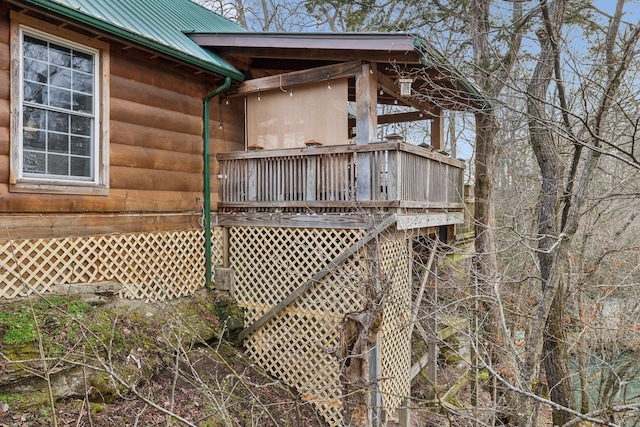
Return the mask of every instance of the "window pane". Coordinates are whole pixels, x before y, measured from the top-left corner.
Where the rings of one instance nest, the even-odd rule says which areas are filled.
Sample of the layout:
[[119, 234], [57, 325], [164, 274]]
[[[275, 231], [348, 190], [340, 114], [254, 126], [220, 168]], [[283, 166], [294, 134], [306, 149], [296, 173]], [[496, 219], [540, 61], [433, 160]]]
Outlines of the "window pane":
[[69, 157], [61, 155], [50, 154], [47, 156], [48, 164], [48, 173], [55, 175], [60, 175], [69, 176]]
[[46, 147], [46, 133], [43, 131], [29, 130], [25, 129], [23, 133], [23, 147], [28, 150], [33, 150], [44, 151]]
[[25, 57], [38, 59], [47, 60], [47, 42], [28, 36], [24, 36], [23, 48]]
[[65, 68], [54, 66], [50, 66], [49, 73], [49, 84], [63, 88], [71, 89], [71, 70]]
[[71, 171], [70, 175], [78, 177], [91, 177], [91, 163], [89, 158], [81, 157], [73, 157], [72, 155], [71, 159]]
[[71, 66], [71, 49], [58, 45], [51, 43], [49, 51], [49, 60], [52, 64], [64, 66], [70, 68]]
[[47, 115], [48, 117], [48, 130], [61, 132], [68, 133], [69, 131], [69, 115], [64, 113], [54, 112], [49, 111]]
[[[97, 152], [96, 141], [93, 128], [95, 123], [95, 75], [96, 55], [78, 51], [62, 44], [40, 40], [36, 37], [24, 34], [23, 43], [23, 80], [22, 143], [22, 153], [23, 173], [30, 175], [44, 175], [48, 178], [56, 176], [62, 179], [81, 179], [85, 181], [95, 175], [94, 165]], [[38, 104], [37, 108], [32, 104]]]
[[46, 129], [46, 112], [42, 109], [30, 107], [24, 107], [23, 112], [23, 127], [25, 130], [42, 129]]
[[73, 72], [73, 87], [74, 91], [83, 92], [89, 94], [93, 94], [93, 76], [88, 74], [77, 72]]
[[93, 55], [83, 53], [76, 50], [73, 53], [73, 66], [74, 70], [82, 71], [88, 73], [93, 73]]
[[46, 173], [46, 162], [44, 153], [37, 153], [28, 151], [24, 151], [23, 156], [23, 169], [25, 173], [37, 173], [42, 174]]
[[87, 156], [91, 156], [91, 139], [83, 137], [71, 136], [71, 154]]
[[93, 113], [93, 96], [77, 93], [73, 93], [73, 110], [86, 113]]
[[66, 109], [71, 109], [71, 92], [68, 90], [58, 89], [50, 86], [49, 93], [49, 105], [55, 107]]
[[37, 83], [25, 82], [24, 87], [24, 101], [29, 102], [47, 105], [48, 98], [47, 85], [42, 85]]
[[24, 64], [24, 76], [25, 80], [35, 81], [33, 82], [47, 83], [48, 69], [47, 64], [43, 62], [30, 59], [25, 59]]
[[71, 133], [78, 135], [91, 136], [92, 125], [93, 121], [91, 118], [87, 117], [71, 116]]
[[69, 137], [67, 134], [49, 133], [48, 150], [50, 152], [69, 154]]

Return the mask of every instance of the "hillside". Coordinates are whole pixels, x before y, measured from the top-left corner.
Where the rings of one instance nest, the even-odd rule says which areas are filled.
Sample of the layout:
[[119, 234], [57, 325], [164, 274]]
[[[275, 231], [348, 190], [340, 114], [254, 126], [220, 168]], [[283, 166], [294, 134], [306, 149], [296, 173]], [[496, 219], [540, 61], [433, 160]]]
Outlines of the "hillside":
[[234, 306], [220, 294], [203, 291], [193, 297], [170, 303], [142, 303], [113, 299], [95, 307], [83, 301], [60, 296], [1, 304], [0, 320], [0, 426], [42, 426], [63, 425], [85, 426], [166, 425], [226, 426], [261, 425], [294, 426], [323, 426], [311, 407], [300, 400], [294, 391], [260, 371], [229, 340], [242, 321], [234, 315]]

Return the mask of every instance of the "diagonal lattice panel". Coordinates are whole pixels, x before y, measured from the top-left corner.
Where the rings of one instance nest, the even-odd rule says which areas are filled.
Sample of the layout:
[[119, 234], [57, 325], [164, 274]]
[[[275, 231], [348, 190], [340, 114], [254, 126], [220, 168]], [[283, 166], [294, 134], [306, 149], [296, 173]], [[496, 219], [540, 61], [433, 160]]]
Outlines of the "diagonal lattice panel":
[[[315, 285], [250, 337], [246, 341], [247, 354], [267, 371], [297, 389], [305, 400], [311, 402], [330, 425], [342, 425], [342, 407], [338, 360], [335, 353], [339, 345], [340, 323], [345, 313], [362, 309], [364, 302], [364, 279], [367, 275], [363, 254], [359, 253], [332, 271], [327, 277]], [[230, 230], [230, 262], [236, 273], [236, 296], [240, 305], [246, 308], [245, 321], [248, 325], [308, 280], [332, 260], [358, 241], [365, 233], [359, 230], [262, 228], [258, 227], [237, 227]]]
[[[312, 402], [320, 414], [332, 425], [342, 425], [342, 409], [339, 364], [335, 354], [339, 341], [340, 323], [346, 313], [362, 310], [366, 299], [365, 287], [369, 279], [368, 261], [362, 251], [337, 268], [247, 339], [246, 346], [248, 355], [268, 372], [296, 388], [306, 400]], [[240, 305], [246, 308], [245, 319], [247, 326], [328, 264], [330, 260], [338, 255], [364, 235], [363, 231], [237, 227], [230, 231], [231, 247], [230, 262], [236, 273], [236, 294]], [[376, 254], [384, 283], [390, 287], [385, 298], [385, 309], [381, 334], [382, 348], [380, 387], [385, 397], [385, 405], [389, 411], [395, 411], [410, 391], [408, 378], [410, 355], [407, 324], [410, 318], [410, 289], [408, 244], [404, 234], [382, 235]]]
[[381, 238], [379, 254], [382, 274], [390, 288], [385, 296], [385, 308], [381, 330], [381, 375], [380, 388], [383, 395], [386, 408], [391, 412], [395, 411], [402, 403], [403, 398], [410, 396], [410, 381], [409, 376], [410, 362], [410, 341], [408, 325], [411, 318], [411, 297], [409, 247], [406, 237], [400, 233], [386, 235]]
[[[236, 273], [237, 301], [244, 307], [257, 309], [257, 317], [274, 306], [297, 288], [303, 284], [333, 259], [357, 241], [363, 232], [356, 230], [294, 229], [258, 227], [237, 227], [230, 230], [230, 262]], [[316, 307], [317, 300], [310, 302], [303, 299], [296, 304], [303, 304], [305, 310], [320, 313], [324, 311]], [[254, 284], [267, 284], [268, 290]], [[325, 301], [336, 297], [326, 296]], [[247, 322], [256, 320], [248, 317]], [[344, 283], [341, 279], [338, 283]]]
[[[57, 284], [108, 281], [118, 281], [124, 285], [123, 297], [162, 300], [188, 295], [204, 285], [204, 233], [200, 230], [157, 233], [138, 233], [70, 238], [24, 240], [0, 240], [0, 298], [9, 299], [27, 295], [33, 292], [45, 292]], [[222, 234], [219, 228], [213, 228], [212, 241], [213, 265], [221, 264], [222, 252]]]

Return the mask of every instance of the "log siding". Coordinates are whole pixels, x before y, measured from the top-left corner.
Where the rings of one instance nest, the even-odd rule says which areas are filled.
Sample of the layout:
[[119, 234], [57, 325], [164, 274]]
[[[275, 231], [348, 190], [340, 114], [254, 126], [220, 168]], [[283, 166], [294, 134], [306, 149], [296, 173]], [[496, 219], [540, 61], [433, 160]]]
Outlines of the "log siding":
[[[108, 106], [110, 113], [108, 134], [109, 170], [109, 189], [105, 195], [81, 194], [38, 194], [26, 192], [13, 192], [10, 185], [10, 109], [11, 85], [10, 78], [11, 6], [3, 2], [0, 6], [0, 212], [0, 226], [4, 229], [33, 215], [53, 215], [44, 223], [55, 224], [56, 230], [48, 235], [86, 235], [91, 230], [119, 232], [116, 219], [119, 214], [127, 224], [126, 231], [131, 232], [131, 214], [139, 214], [153, 225], [152, 230], [174, 230], [199, 228], [197, 219], [203, 202], [202, 98], [221, 83], [223, 78], [207, 73], [200, 73], [160, 58], [155, 58], [147, 52], [109, 40], [110, 59], [109, 92]], [[239, 150], [244, 147], [243, 106], [240, 99], [224, 105], [216, 98], [212, 102], [210, 126], [211, 132], [212, 208], [217, 210], [217, 165], [215, 154], [224, 151]], [[67, 25], [68, 30], [87, 34], [89, 30]], [[62, 214], [74, 219], [68, 225], [60, 218]], [[30, 238], [26, 229], [21, 229], [21, 238]], [[42, 237], [48, 234], [39, 229], [33, 236]], [[100, 214], [107, 215], [109, 219], [99, 218]]]

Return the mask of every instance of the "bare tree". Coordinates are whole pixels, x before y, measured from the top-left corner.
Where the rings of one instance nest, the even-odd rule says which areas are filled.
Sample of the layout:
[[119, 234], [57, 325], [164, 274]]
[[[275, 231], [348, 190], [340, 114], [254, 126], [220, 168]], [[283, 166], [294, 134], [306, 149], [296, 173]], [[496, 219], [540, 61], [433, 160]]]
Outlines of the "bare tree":
[[[531, 145], [540, 169], [542, 184], [538, 205], [538, 260], [543, 294], [536, 313], [529, 337], [529, 349], [523, 371], [523, 385], [531, 383], [535, 364], [542, 359], [551, 395], [551, 400], [566, 408], [574, 409], [575, 405], [567, 355], [565, 317], [565, 284], [563, 278], [567, 253], [579, 225], [581, 209], [584, 205], [602, 153], [599, 149], [605, 136], [606, 119], [618, 93], [619, 87], [631, 60], [640, 35], [640, 26], [636, 26], [634, 30], [622, 40], [618, 39], [624, 0], [618, 0], [615, 14], [607, 31], [604, 62], [598, 66], [604, 69], [599, 97], [592, 110], [583, 111], [582, 122], [590, 136], [587, 142], [575, 135], [571, 115], [580, 118], [579, 112], [571, 111], [567, 103], [565, 85], [561, 71], [561, 51], [560, 40], [567, 5], [565, 1], [556, 1], [551, 7], [544, 1], [539, 2], [543, 26], [537, 32], [541, 49], [527, 89], [527, 107]], [[572, 159], [566, 174], [561, 160], [559, 141], [568, 137], [571, 142]], [[549, 86], [553, 78], [556, 86], [554, 107], [558, 109], [561, 123], [553, 123], [549, 113]], [[554, 424], [563, 425], [573, 418], [569, 413], [556, 409], [553, 418]], [[589, 148], [583, 157], [584, 145]]]
[[197, 3], [223, 16], [233, 20], [251, 31], [263, 32], [300, 31], [317, 29], [319, 24], [314, 17], [308, 15], [305, 3], [293, 0], [193, 0]]

